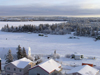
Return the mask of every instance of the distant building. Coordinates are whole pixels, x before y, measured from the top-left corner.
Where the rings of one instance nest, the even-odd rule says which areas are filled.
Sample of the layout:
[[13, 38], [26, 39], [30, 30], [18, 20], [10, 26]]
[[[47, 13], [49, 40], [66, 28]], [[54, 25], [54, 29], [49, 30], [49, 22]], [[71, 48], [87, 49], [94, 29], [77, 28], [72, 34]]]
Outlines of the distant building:
[[5, 71], [6, 75], [28, 75], [28, 71], [30, 67], [31, 68], [36, 65], [30, 60], [26, 58], [22, 58], [22, 59], [17, 60], [10, 63], [6, 65], [5, 66]]
[[99, 70], [96, 69], [87, 65], [82, 66], [76, 67], [71, 70], [68, 72], [67, 71], [67, 75], [99, 75]]
[[34, 66], [33, 68], [29, 69], [29, 75], [55, 75], [61, 71], [61, 64], [58, 63], [52, 59], [51, 59], [47, 61], [38, 65]]
[[76, 60], [80, 60], [84, 58], [84, 55], [83, 55], [79, 53], [76, 52], [70, 56], [72, 57], [70, 58], [74, 58]]
[[78, 60], [83, 59], [83, 55], [79, 54], [75, 54], [75, 58], [73, 59]]
[[82, 63], [82, 65], [88, 65], [92, 67], [95, 65], [88, 63]]

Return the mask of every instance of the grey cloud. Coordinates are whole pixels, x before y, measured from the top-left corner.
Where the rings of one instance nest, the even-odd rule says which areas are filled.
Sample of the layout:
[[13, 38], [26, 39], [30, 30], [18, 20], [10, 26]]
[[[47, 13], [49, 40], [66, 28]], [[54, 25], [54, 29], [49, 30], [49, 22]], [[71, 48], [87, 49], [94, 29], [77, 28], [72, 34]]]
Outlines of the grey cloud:
[[0, 16], [10, 16], [25, 15], [71, 15], [73, 16], [78, 15], [100, 15], [99, 11], [100, 13], [100, 9], [81, 9], [80, 6], [57, 6], [43, 7], [38, 5], [36, 6], [24, 6], [26, 7], [22, 6], [24, 7], [20, 6], [13, 6], [5, 7], [7, 6], [3, 7], [5, 6], [0, 6]]

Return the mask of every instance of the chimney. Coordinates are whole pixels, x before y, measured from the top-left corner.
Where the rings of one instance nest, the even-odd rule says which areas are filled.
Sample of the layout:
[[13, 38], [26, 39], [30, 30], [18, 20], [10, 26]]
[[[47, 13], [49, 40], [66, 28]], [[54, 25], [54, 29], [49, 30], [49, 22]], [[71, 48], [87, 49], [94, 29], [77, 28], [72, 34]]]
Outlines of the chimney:
[[50, 57], [47, 57], [47, 59], [50, 59]]
[[1, 70], [1, 57], [0, 59], [0, 72]]

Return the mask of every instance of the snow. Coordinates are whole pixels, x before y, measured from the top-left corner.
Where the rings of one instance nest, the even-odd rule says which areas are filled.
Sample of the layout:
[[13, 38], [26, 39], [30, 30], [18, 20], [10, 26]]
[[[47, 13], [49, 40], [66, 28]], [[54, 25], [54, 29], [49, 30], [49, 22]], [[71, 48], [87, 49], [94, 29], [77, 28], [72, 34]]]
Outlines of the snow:
[[85, 66], [81, 66], [73, 68], [72, 70], [67, 73], [67, 74], [76, 73], [76, 72], [81, 74], [84, 75], [91, 75], [89, 74], [93, 75], [97, 75], [96, 74], [99, 70], [96, 69], [87, 65], [83, 65]]
[[17, 60], [12, 62], [10, 62], [18, 68], [25, 68], [31, 61], [32, 63], [32, 61], [26, 58], [24, 58]]
[[[67, 64], [65, 65], [73, 65], [75, 62], [76, 66], [77, 64], [80, 65], [83, 63], [91, 63], [95, 65], [100, 66], [100, 41], [98, 40], [99, 41], [94, 41], [94, 39], [90, 37], [77, 37], [80, 39], [69, 39], [70, 36], [74, 36], [72, 34], [60, 35], [48, 35], [48, 37], [40, 36], [39, 37], [37, 33], [30, 33], [32, 34], [24, 33], [20, 33], [4, 32], [0, 31], [0, 57], [1, 59], [1, 55], [7, 54], [8, 50], [11, 49], [12, 53], [12, 54], [16, 54], [16, 49], [18, 46], [19, 44], [21, 47], [25, 47], [25, 49], [28, 49], [29, 46], [31, 49], [31, 53], [34, 54], [47, 54], [45, 55], [49, 54], [49, 55], [53, 53], [55, 49], [58, 55], [59, 53], [61, 57], [58, 61], [64, 61], [62, 62]], [[96, 60], [90, 59], [75, 60], [73, 59], [63, 57], [67, 54], [74, 54], [72, 53], [77, 52], [84, 55], [85, 56], [90, 56], [98, 58]], [[20, 25], [20, 24], [22, 25], [22, 22], [13, 22], [8, 22], [8, 23], [8, 24]], [[7, 23], [7, 22], [1, 22], [0, 23], [0, 27], [1, 29], [3, 25], [4, 27], [4, 24], [7, 24]], [[34, 22], [36, 23], [32, 22], [31, 23], [33, 23], [36, 25], [38, 21]], [[27, 24], [27, 23], [27, 22], [24, 22], [23, 23], [23, 24]], [[49, 23], [48, 20], [47, 23]], [[31, 22], [28, 22], [28, 23], [30, 23]], [[45, 22], [40, 22], [43, 23]], [[7, 37], [7, 41], [6, 39]]]
[[[67, 38], [71, 35], [67, 34], [69, 35], [48, 35], [48, 37], [42, 37], [37, 35], [39, 34], [33, 34], [35, 33], [30, 34], [24, 33], [16, 33], [4, 32], [0, 32], [0, 51], [4, 52], [3, 51], [7, 52], [6, 51], [6, 49], [12, 49], [12, 53], [14, 51], [16, 51], [16, 49], [18, 46], [19, 44], [22, 47], [28, 48], [29, 47], [31, 48], [32, 54], [48, 54], [52, 53], [54, 50], [58, 51], [56, 52], [62, 55], [68, 54], [72, 53], [71, 54], [75, 52], [77, 52], [81, 54], [89, 55], [100, 56], [100, 50], [99, 52], [100, 47], [99, 44], [100, 46], [100, 41], [96, 41], [96, 42], [92, 39], [94, 38], [80, 37], [80, 39], [69, 39]], [[7, 41], [6, 39], [7, 37]]]
[[52, 59], [51, 59], [47, 61], [38, 65], [39, 66], [43, 68], [45, 70], [50, 73], [51, 72], [55, 70], [59, 71], [61, 69], [59, 67], [62, 65], [58, 63]]

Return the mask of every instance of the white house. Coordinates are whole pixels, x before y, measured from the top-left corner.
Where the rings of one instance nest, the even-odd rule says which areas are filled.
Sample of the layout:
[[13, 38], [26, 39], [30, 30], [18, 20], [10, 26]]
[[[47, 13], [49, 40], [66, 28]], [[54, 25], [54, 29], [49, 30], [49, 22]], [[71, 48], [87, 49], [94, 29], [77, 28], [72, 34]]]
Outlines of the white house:
[[36, 65], [33, 63], [34, 62], [26, 58], [22, 58], [22, 59], [17, 60], [10, 63], [6, 65], [5, 66], [5, 71], [6, 75], [28, 75], [28, 71], [30, 67], [31, 68]]
[[76, 67], [71, 70], [68, 72], [67, 71], [67, 75], [99, 75], [99, 70], [96, 69], [87, 65], [82, 66]]
[[38, 65], [37, 65], [34, 67], [30, 69], [29, 70], [29, 75], [54, 75], [60, 72], [61, 70], [61, 64], [58, 63], [52, 59], [51, 59], [47, 61]]
[[80, 60], [84, 58], [84, 55], [76, 52], [73, 52], [75, 53], [71, 55], [71, 58], [74, 58], [76, 60]]

